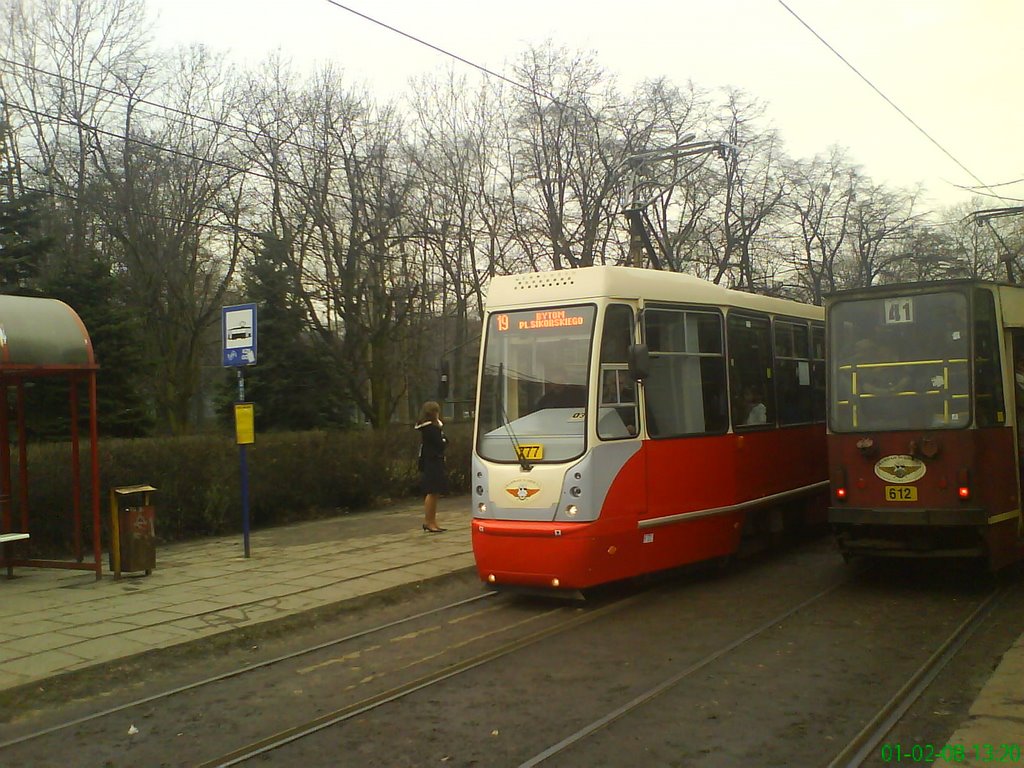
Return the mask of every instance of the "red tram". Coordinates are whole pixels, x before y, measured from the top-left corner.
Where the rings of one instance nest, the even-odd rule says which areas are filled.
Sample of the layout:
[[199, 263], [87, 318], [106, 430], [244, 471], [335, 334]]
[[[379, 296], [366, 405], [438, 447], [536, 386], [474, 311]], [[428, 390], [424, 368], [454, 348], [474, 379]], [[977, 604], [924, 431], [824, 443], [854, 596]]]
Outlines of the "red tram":
[[837, 293], [827, 299], [829, 370], [828, 448], [832, 497], [828, 515], [843, 556], [984, 558], [994, 570], [1021, 558], [1020, 429], [1024, 411], [1024, 376], [1015, 384], [1013, 360], [1024, 360], [1024, 288], [982, 281], [944, 281], [868, 288]]
[[828, 483], [825, 444], [825, 333], [822, 308], [729, 290], [683, 274], [618, 267], [591, 268], [495, 277], [489, 289], [480, 364], [472, 467], [473, 505], [472, 540], [479, 577], [489, 585], [574, 590], [735, 553], [744, 535], [778, 531], [814, 512], [824, 522]]

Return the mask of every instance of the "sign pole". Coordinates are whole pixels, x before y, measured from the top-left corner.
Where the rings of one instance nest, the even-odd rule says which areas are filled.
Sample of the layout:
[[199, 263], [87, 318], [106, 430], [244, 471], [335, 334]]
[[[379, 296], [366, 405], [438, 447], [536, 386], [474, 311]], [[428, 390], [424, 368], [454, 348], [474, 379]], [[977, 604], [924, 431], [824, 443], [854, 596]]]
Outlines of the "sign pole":
[[257, 308], [255, 303], [222, 307], [222, 355], [224, 367], [236, 367], [238, 387], [238, 399], [234, 407], [236, 440], [239, 446], [240, 466], [240, 483], [244, 545], [244, 558], [250, 558], [250, 521], [247, 446], [255, 442], [254, 404], [245, 402], [244, 366], [256, 364], [257, 350]]
[[[243, 427], [245, 419], [244, 415], [247, 411], [237, 406], [242, 406], [245, 400], [243, 367], [237, 367], [238, 385], [238, 403], [236, 407], [236, 437], [239, 444], [240, 456], [240, 483], [242, 507], [244, 556], [247, 560], [250, 556], [250, 520], [247, 454], [247, 443], [243, 434]], [[248, 411], [248, 416], [252, 418], [251, 407]]]

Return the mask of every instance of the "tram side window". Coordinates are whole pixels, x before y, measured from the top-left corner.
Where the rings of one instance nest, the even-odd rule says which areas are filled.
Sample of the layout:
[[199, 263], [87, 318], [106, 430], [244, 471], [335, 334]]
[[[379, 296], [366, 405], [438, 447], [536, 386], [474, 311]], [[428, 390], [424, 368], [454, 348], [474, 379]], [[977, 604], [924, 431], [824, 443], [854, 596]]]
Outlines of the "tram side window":
[[778, 410], [778, 419], [780, 424], [797, 424], [810, 422], [812, 418], [812, 371], [809, 344], [809, 330], [806, 323], [781, 320], [777, 319], [774, 325], [775, 339], [775, 375]]
[[973, 311], [974, 341], [974, 377], [975, 419], [979, 427], [992, 426], [1005, 423], [1004, 398], [1003, 394], [997, 324], [993, 296], [989, 290], [979, 288], [974, 291]]
[[724, 432], [728, 425], [721, 316], [715, 311], [650, 308], [644, 314], [644, 332], [651, 359], [650, 372], [644, 386], [648, 432], [653, 438]]
[[599, 412], [597, 427], [598, 436], [603, 439], [618, 439], [636, 436], [638, 420], [634, 381], [630, 378], [628, 370], [628, 347], [632, 343], [633, 327], [633, 312], [629, 306], [614, 304], [607, 307], [601, 341]]
[[729, 369], [733, 419], [733, 426], [740, 428], [773, 425], [776, 419], [772, 367], [771, 325], [768, 317], [740, 314], [733, 312], [728, 319]]

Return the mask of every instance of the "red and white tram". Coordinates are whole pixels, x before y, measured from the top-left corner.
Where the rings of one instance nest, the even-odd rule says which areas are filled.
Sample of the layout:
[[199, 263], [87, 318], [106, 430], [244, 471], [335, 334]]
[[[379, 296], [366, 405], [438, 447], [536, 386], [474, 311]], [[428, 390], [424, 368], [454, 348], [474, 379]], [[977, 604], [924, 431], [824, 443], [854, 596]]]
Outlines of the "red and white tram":
[[473, 546], [479, 575], [488, 585], [576, 590], [736, 552], [745, 533], [778, 531], [795, 517], [803, 521], [812, 510], [823, 523], [828, 491], [824, 421], [825, 395], [823, 308], [730, 290], [684, 274], [620, 267], [588, 268], [497, 277], [490, 283], [482, 344], [472, 466]]
[[1020, 487], [1020, 432], [1024, 409], [1024, 380], [1015, 384], [1013, 360], [1021, 359], [1024, 372], [1024, 287], [965, 280], [876, 287], [833, 294], [827, 301], [829, 358], [829, 457], [832, 500], [828, 515], [844, 556], [985, 558], [994, 570], [1018, 559], [1022, 555]]

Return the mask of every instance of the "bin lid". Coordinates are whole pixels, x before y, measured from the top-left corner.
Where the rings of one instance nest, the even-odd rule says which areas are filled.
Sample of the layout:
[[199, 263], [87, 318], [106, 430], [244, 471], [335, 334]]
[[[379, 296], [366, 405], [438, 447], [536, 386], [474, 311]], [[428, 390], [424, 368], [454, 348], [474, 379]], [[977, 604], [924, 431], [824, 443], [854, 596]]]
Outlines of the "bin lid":
[[143, 492], [156, 491], [159, 489], [149, 485], [134, 485], [130, 486], [118, 487], [113, 489], [114, 493], [123, 495]]
[[63, 373], [97, 368], [88, 331], [78, 315], [69, 305], [55, 299], [9, 295], [0, 295], [0, 373], [29, 373], [35, 375], [51, 373]]

